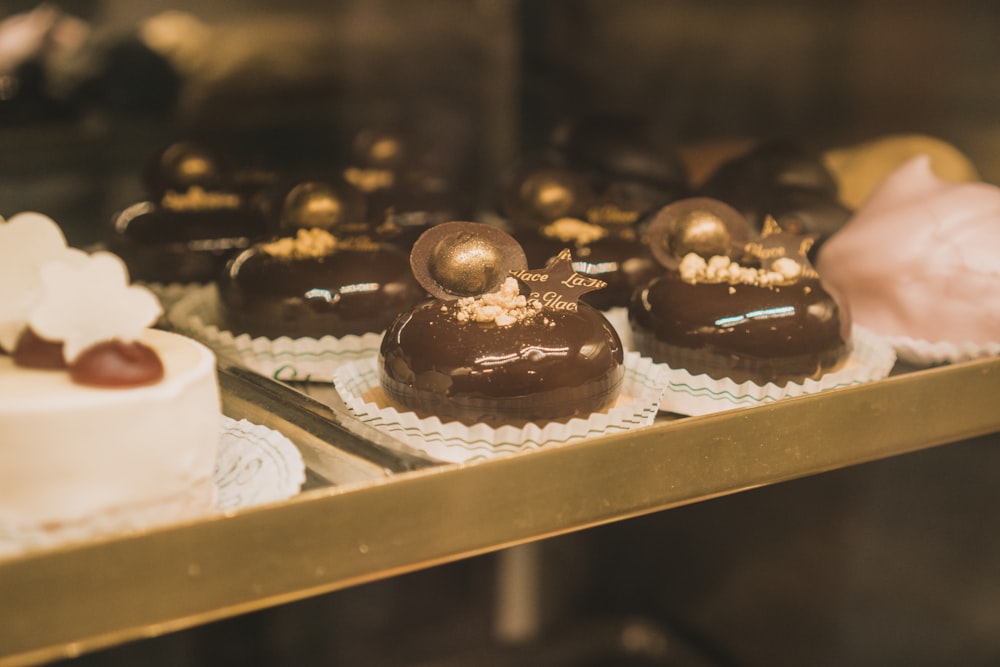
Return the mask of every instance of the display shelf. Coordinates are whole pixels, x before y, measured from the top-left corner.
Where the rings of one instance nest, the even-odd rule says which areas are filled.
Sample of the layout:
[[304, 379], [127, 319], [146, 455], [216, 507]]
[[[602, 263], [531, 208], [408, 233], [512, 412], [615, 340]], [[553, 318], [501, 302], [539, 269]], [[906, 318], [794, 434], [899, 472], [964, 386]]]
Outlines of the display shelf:
[[310, 469], [310, 482], [301, 494], [284, 502], [134, 535], [0, 561], [0, 666], [36, 664], [179, 629], [555, 535], [968, 438], [1000, 430], [1000, 359], [990, 359], [895, 375], [883, 381], [702, 417], [666, 419], [638, 430], [461, 466], [434, 463], [351, 420], [341, 405], [327, 405], [277, 383], [259, 383], [250, 375], [223, 370], [224, 406], [230, 416], [267, 421], [297, 442]]

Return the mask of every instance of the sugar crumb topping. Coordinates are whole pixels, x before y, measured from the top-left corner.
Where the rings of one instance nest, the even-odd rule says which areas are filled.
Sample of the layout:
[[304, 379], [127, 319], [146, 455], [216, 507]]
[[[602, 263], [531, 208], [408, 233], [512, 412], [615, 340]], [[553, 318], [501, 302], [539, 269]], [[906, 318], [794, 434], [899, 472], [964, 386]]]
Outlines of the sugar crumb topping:
[[562, 242], [573, 242], [579, 245], [587, 245], [608, 235], [608, 230], [598, 225], [589, 223], [579, 219], [566, 217], [557, 220], [543, 227], [541, 231], [544, 236], [557, 239]]
[[787, 257], [780, 257], [772, 261], [769, 267], [760, 268], [744, 266], [726, 256], [714, 256], [707, 260], [695, 253], [689, 253], [680, 261], [679, 270], [682, 280], [691, 284], [702, 283], [721, 283], [754, 285], [764, 287], [790, 284], [802, 277], [815, 275], [813, 271], [794, 259]]
[[179, 211], [204, 210], [233, 209], [238, 208], [240, 204], [240, 198], [238, 194], [224, 192], [208, 191], [198, 186], [191, 186], [186, 192], [177, 192], [169, 189], [161, 198], [161, 203], [164, 208]]
[[338, 245], [338, 239], [326, 230], [318, 228], [304, 228], [298, 230], [295, 237], [285, 237], [271, 242], [265, 243], [261, 246], [263, 251], [271, 255], [282, 258], [320, 257], [333, 251]]
[[461, 322], [493, 323], [499, 326], [508, 326], [531, 317], [540, 311], [542, 307], [540, 302], [534, 299], [530, 300], [520, 294], [518, 283], [514, 277], [507, 277], [499, 290], [476, 297], [462, 297], [455, 302], [455, 317]]

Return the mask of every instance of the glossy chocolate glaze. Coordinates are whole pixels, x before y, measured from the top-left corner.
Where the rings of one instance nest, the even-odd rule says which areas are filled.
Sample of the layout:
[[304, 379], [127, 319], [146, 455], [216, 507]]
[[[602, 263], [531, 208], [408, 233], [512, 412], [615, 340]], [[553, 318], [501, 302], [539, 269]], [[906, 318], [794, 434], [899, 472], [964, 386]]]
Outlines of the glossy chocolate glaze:
[[245, 208], [235, 209], [178, 211], [169, 210], [151, 202], [142, 202], [128, 208], [117, 216], [112, 232], [107, 239], [108, 249], [122, 258], [129, 268], [130, 276], [133, 280], [164, 283], [211, 282], [216, 280], [229, 258], [268, 235], [269, 226], [263, 216]]
[[397, 318], [384, 336], [379, 356], [381, 385], [391, 401], [422, 414], [471, 423], [488, 420], [558, 420], [591, 413], [605, 407], [619, 395], [624, 377], [623, 352], [619, 338], [603, 315], [584, 303], [575, 311], [545, 310], [521, 322], [503, 328], [491, 323], [459, 322], [454, 315], [455, 303], [436, 300], [422, 304]]
[[622, 180], [654, 183], [669, 190], [683, 190], [687, 178], [683, 163], [665, 135], [656, 131], [645, 119], [625, 114], [597, 114], [568, 119], [559, 124], [552, 132], [549, 143], [571, 163], [607, 174]]
[[530, 267], [543, 267], [564, 248], [570, 247], [574, 260], [574, 267], [578, 273], [607, 282], [606, 288], [582, 295], [581, 300], [601, 310], [627, 306], [633, 291], [662, 273], [663, 269], [653, 256], [648, 246], [640, 241], [636, 235], [626, 236], [614, 233], [586, 244], [575, 244], [546, 236], [536, 231], [526, 230], [514, 233], [514, 237], [523, 247]]
[[368, 197], [369, 217], [378, 239], [397, 246], [408, 252], [422, 233], [433, 226], [449, 221], [473, 219], [474, 215], [473, 207], [447, 188], [439, 190], [397, 187], [370, 193]]
[[384, 244], [373, 250], [340, 248], [320, 257], [288, 258], [271, 255], [257, 245], [243, 252], [231, 262], [219, 281], [220, 313], [227, 328], [234, 332], [273, 338], [282, 336], [297, 337], [345, 336], [383, 331], [397, 314], [426, 298], [426, 294], [413, 277], [407, 254]]
[[816, 375], [840, 362], [848, 351], [849, 317], [816, 278], [807, 278], [785, 286], [764, 287], [744, 284], [683, 282], [677, 272], [669, 271], [634, 294], [629, 310], [636, 349], [657, 361], [698, 374], [757, 383], [799, 381]]

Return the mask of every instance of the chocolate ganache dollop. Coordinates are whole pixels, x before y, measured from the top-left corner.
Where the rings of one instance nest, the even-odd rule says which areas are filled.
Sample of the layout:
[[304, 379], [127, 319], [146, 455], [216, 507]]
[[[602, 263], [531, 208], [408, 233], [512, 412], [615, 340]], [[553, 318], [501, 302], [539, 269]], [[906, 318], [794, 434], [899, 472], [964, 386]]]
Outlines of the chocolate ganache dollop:
[[290, 190], [285, 200], [281, 221], [285, 236], [255, 244], [232, 259], [219, 281], [220, 315], [231, 331], [270, 338], [341, 336], [383, 331], [397, 314], [428, 297], [413, 276], [405, 252], [359, 232], [337, 234], [339, 228], [354, 229], [354, 223], [344, 214], [351, 209], [339, 192], [328, 183], [306, 182]]
[[636, 349], [655, 360], [697, 374], [743, 382], [783, 384], [815, 377], [840, 363], [849, 352], [850, 322], [847, 311], [828, 291], [806, 258], [813, 239], [783, 232], [773, 219], [765, 223], [762, 235], [754, 236], [746, 220], [727, 204], [706, 198], [691, 198], [661, 209], [649, 228], [651, 246], [667, 270], [634, 295], [629, 310]]
[[[618, 335], [599, 311], [577, 300], [580, 294], [600, 287], [602, 282], [574, 272], [568, 250], [542, 270], [527, 271], [525, 255], [514, 239], [499, 229], [475, 223], [446, 223], [430, 230], [419, 238], [411, 255], [414, 273], [436, 298], [401, 314], [388, 329], [381, 345], [379, 361], [381, 387], [392, 402], [421, 414], [468, 423], [559, 420], [592, 413], [609, 405], [619, 395], [624, 378], [623, 349]], [[524, 295], [517, 280], [530, 287]]]

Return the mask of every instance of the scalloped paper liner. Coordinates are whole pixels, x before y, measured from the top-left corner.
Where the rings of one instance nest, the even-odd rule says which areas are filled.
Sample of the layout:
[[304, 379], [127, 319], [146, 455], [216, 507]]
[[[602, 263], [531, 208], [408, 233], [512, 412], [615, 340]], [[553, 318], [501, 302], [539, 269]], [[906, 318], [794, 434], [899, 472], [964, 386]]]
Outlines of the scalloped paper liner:
[[817, 379], [808, 379], [800, 383], [790, 382], [783, 386], [770, 383], [763, 385], [747, 382], [740, 384], [728, 379], [716, 380], [706, 375], [694, 375], [682, 369], [673, 369], [666, 365], [668, 383], [659, 407], [661, 411], [691, 416], [695, 416], [769, 403], [780, 399], [819, 392], [877, 380], [887, 377], [895, 364], [896, 356], [892, 346], [884, 339], [860, 327], [855, 327], [852, 333], [853, 346], [850, 355], [837, 370], [826, 373]]
[[402, 411], [390, 406], [380, 387], [377, 356], [342, 365], [334, 374], [334, 383], [345, 402], [358, 419], [384, 431], [413, 448], [441, 461], [463, 463], [526, 451], [545, 446], [569, 443], [600, 435], [622, 432], [651, 424], [657, 415], [657, 407], [665, 387], [665, 376], [663, 367], [636, 353], [625, 353], [626, 372], [621, 395], [611, 407], [584, 418], [575, 418], [566, 422], [530, 423], [523, 426], [478, 424], [469, 426], [456, 422], [444, 422], [435, 417], [421, 418], [411, 411]]
[[288, 438], [275, 430], [244, 420], [236, 420], [223, 416], [221, 436], [213, 476], [216, 491], [215, 508], [221, 511], [240, 509], [283, 500], [296, 495], [305, 481], [305, 465], [300, 452]]
[[57, 526], [8, 526], [0, 524], [0, 559], [32, 551], [104, 537], [127, 534], [185, 520], [192, 520], [287, 499], [297, 494], [305, 480], [305, 465], [299, 451], [291, 441], [277, 431], [243, 420], [237, 421], [223, 415], [220, 424], [220, 438], [212, 477], [192, 486], [187, 492], [152, 503], [102, 512], [84, 520], [71, 522]]
[[263, 337], [252, 338], [249, 334], [235, 335], [229, 331], [221, 328], [218, 303], [218, 291], [216, 285], [206, 285], [183, 296], [168, 313], [169, 326], [202, 342], [214, 350], [220, 357], [234, 359], [250, 369], [278, 380], [304, 382], [331, 382], [335, 369], [340, 365], [377, 353], [382, 339], [382, 332], [340, 337], [326, 336], [318, 339], [281, 337], [273, 340]]
[[990, 357], [1000, 356], [1000, 342], [994, 342], [983, 344], [978, 344], [969, 342], [929, 341], [901, 336], [891, 337], [883, 337], [895, 350], [899, 360], [918, 367], [927, 367], [950, 363], [957, 363]]

